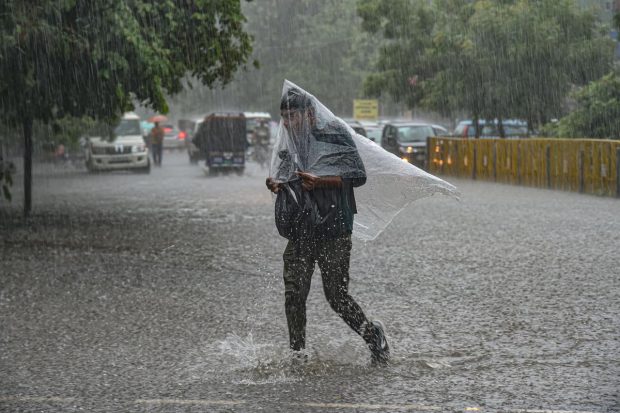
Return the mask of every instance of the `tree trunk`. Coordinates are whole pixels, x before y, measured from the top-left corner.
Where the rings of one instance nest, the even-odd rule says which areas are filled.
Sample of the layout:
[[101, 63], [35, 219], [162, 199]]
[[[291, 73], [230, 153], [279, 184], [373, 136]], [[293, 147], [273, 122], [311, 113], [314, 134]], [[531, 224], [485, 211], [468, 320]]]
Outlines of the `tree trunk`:
[[500, 138], [505, 138], [506, 136], [502, 117], [500, 117], [502, 116], [498, 117], [498, 130]]
[[31, 212], [32, 206], [32, 154], [33, 150], [32, 137], [32, 132], [33, 122], [32, 118], [27, 118], [23, 120], [24, 148], [24, 217], [27, 218]]

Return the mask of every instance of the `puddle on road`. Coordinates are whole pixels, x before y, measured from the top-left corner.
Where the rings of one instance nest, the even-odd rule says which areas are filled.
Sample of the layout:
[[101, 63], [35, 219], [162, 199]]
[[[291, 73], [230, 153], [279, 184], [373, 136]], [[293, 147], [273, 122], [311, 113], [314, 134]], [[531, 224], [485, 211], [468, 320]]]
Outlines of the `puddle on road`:
[[[226, 382], [237, 385], [258, 385], [299, 382], [309, 378], [348, 377], [353, 381], [358, 377], [368, 377], [369, 369], [377, 369], [377, 366], [372, 366], [369, 360], [369, 354], [364, 346], [353, 347], [351, 343], [343, 343], [333, 340], [306, 350], [302, 357], [297, 357], [279, 343], [258, 342], [250, 332], [244, 336], [230, 334], [223, 340], [210, 343], [186, 356], [185, 367], [188, 381], [201, 382], [217, 380], [218, 383]], [[399, 380], [408, 377], [418, 378], [430, 374], [450, 374], [454, 370], [458, 370], [464, 365], [479, 362], [479, 357], [454, 357], [450, 354], [418, 354], [409, 352], [396, 354], [388, 366], [380, 367], [381, 375]]]

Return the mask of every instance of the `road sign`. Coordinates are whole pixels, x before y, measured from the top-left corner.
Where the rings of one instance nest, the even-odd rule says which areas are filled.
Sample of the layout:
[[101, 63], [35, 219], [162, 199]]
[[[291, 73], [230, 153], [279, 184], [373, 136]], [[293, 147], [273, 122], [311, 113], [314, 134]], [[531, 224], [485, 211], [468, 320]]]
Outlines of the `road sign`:
[[353, 103], [354, 103], [354, 119], [361, 119], [376, 120], [378, 117], [378, 100], [370, 99], [355, 99]]

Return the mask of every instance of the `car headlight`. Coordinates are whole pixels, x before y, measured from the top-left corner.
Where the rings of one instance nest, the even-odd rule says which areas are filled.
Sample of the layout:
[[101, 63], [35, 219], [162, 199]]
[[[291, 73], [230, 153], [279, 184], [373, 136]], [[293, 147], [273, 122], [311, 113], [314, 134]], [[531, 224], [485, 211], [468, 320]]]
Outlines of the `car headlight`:
[[146, 150], [146, 146], [143, 144], [138, 144], [140, 145], [136, 145], [132, 146], [132, 152], [135, 153], [143, 152]]
[[406, 148], [406, 152], [408, 153], [412, 153], [416, 151], [415, 150], [413, 147], [410, 146]]

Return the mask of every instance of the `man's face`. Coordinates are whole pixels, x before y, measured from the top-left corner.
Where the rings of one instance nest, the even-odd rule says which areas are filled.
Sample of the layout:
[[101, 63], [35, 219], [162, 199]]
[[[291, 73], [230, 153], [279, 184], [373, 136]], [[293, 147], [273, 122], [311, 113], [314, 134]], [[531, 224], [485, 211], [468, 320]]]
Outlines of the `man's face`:
[[307, 122], [307, 117], [305, 112], [301, 110], [281, 110], [281, 118], [284, 126], [292, 137], [300, 136], [304, 127], [308, 127]]

